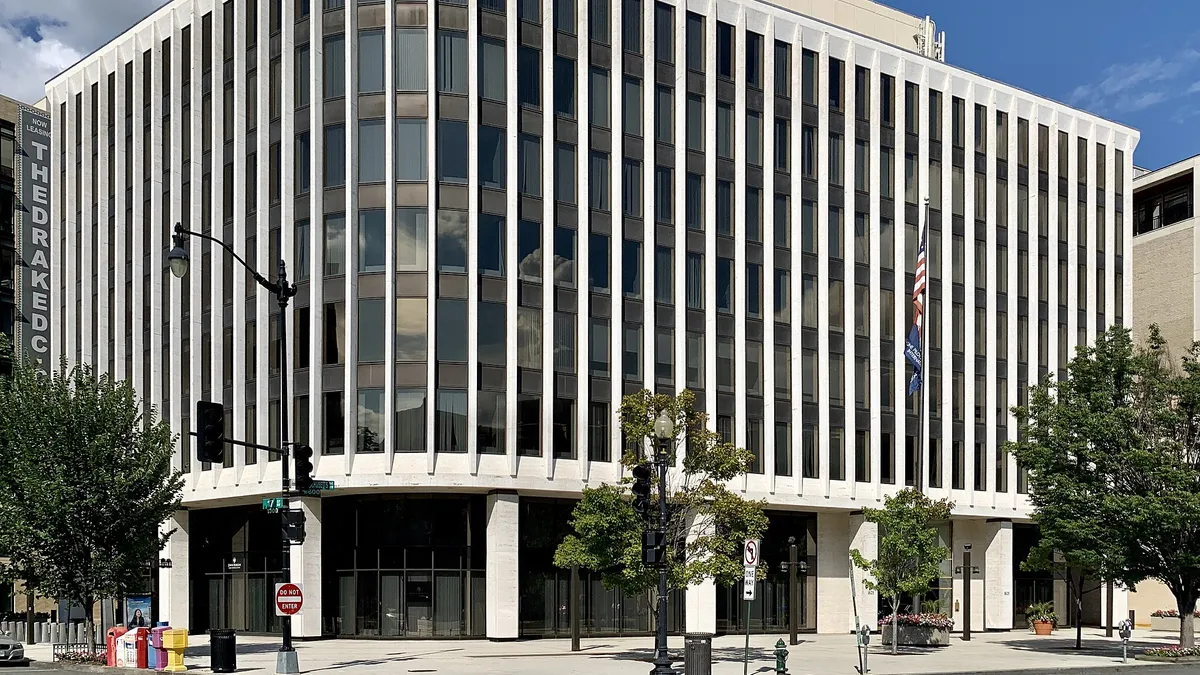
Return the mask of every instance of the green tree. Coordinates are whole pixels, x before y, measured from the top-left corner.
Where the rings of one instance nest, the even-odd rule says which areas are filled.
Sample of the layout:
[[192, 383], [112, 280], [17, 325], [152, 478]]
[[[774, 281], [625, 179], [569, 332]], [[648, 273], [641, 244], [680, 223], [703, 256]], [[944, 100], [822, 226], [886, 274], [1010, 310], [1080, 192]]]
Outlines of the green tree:
[[925, 594], [939, 574], [941, 562], [947, 558], [948, 548], [939, 544], [936, 522], [949, 520], [952, 504], [946, 500], [932, 500], [911, 487], [886, 498], [883, 509], [864, 508], [864, 520], [877, 524], [879, 531], [877, 557], [869, 561], [857, 548], [850, 551], [855, 566], [869, 573], [862, 583], [888, 600], [892, 615], [892, 654], [897, 650], [897, 617], [901, 595], [910, 595], [918, 599]]
[[12, 375], [0, 382], [0, 534], [0, 545], [11, 557], [0, 574], [36, 578], [39, 594], [66, 600], [85, 608], [88, 642], [94, 644], [93, 608], [98, 599], [122, 596], [161, 551], [171, 533], [160, 533], [159, 526], [179, 508], [183, 480], [171, 466], [173, 439], [168, 424], [157, 419], [153, 409], [143, 415], [131, 385], [98, 375], [85, 365], [68, 371], [64, 361], [53, 375], [44, 373], [32, 362], [15, 362]]
[[[621, 424], [629, 443], [621, 462], [629, 469], [647, 460], [629, 447], [644, 447], [644, 441], [654, 442], [653, 425], [663, 411], [674, 421], [675, 436], [669, 449], [670, 469], [667, 486], [669, 516], [666, 537], [669, 588], [680, 589], [710, 578], [722, 585], [731, 585], [743, 579], [742, 548], [744, 538], [760, 538], [768, 525], [761, 501], [748, 501], [727, 487], [729, 482], [745, 473], [756, 459], [750, 452], [722, 441], [721, 436], [707, 428], [707, 415], [693, 410], [694, 394], [686, 389], [676, 397], [644, 391], [624, 397], [620, 410]], [[642, 564], [642, 535], [646, 522], [635, 513], [630, 500], [631, 477], [619, 483], [584, 489], [583, 497], [573, 511], [571, 524], [574, 532], [559, 545], [553, 562], [561, 568], [577, 566], [599, 572], [606, 587], [634, 594], [657, 587], [657, 568]], [[656, 524], [659, 510], [657, 480], [655, 475], [650, 511]], [[681, 467], [676, 467], [676, 453], [686, 444]]]
[[1022, 468], [1029, 471], [1029, 499], [1044, 539], [1026, 564], [1046, 566], [1054, 558], [1095, 576], [1131, 587], [1147, 579], [1159, 579], [1172, 591], [1181, 617], [1180, 644], [1194, 646], [1193, 612], [1200, 593], [1200, 343], [1193, 344], [1178, 363], [1173, 362], [1158, 327], [1152, 326], [1145, 346], [1135, 347], [1126, 328], [1115, 327], [1098, 337], [1094, 345], [1079, 348], [1062, 382], [1047, 381], [1031, 389], [1028, 405], [1016, 409], [1021, 432], [1019, 441], [1010, 445]]

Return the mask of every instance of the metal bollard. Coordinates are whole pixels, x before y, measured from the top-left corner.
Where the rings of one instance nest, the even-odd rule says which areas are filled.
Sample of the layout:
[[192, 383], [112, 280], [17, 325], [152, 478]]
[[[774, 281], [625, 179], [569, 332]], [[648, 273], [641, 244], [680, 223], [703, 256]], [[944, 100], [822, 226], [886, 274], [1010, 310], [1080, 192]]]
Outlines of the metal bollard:
[[788, 650], [783, 639], [779, 639], [776, 644], [774, 653], [776, 660], [775, 672], [779, 675], [787, 675], [787, 671], [786, 664], [789, 654]]

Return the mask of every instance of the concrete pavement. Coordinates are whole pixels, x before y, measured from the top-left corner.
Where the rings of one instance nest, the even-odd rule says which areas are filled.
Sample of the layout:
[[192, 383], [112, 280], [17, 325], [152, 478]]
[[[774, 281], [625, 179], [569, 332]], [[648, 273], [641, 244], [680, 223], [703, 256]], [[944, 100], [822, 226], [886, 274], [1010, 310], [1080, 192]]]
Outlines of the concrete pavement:
[[[583, 639], [581, 652], [570, 653], [570, 640], [550, 639], [495, 643], [478, 640], [331, 640], [296, 643], [302, 673], [377, 675], [404, 673], [435, 673], [439, 675], [566, 675], [639, 675], [649, 671], [653, 654], [653, 637]], [[1181, 669], [1132, 661], [1122, 669], [1120, 640], [1104, 638], [1102, 631], [1087, 629], [1082, 650], [1074, 650], [1074, 631], [1062, 630], [1049, 637], [1037, 637], [1025, 631], [974, 634], [968, 643], [955, 636], [950, 647], [923, 649], [907, 648], [895, 657], [874, 636], [868, 665], [873, 675], [893, 675], [985, 673], [1000, 675], [1004, 671], [1024, 671], [1029, 673], [1090, 672], [1103, 675], [1134, 671], [1150, 674], [1200, 672], [1197, 664]], [[858, 660], [852, 635], [801, 635], [801, 644], [790, 648], [789, 671], [792, 675], [835, 675], [855, 673]], [[274, 674], [278, 638], [238, 636], [238, 672]], [[713, 639], [713, 675], [741, 675], [744, 636], [724, 636]], [[774, 673], [773, 647], [781, 635], [757, 635], [750, 639], [749, 673]], [[209, 662], [207, 637], [195, 634], [185, 660], [191, 669], [207, 671]], [[1148, 646], [1174, 643], [1169, 634], [1143, 632], [1135, 635], [1130, 654]], [[682, 672], [683, 640], [672, 637], [669, 646], [678, 671]], [[36, 660], [50, 660], [48, 646], [28, 647], [27, 655]]]

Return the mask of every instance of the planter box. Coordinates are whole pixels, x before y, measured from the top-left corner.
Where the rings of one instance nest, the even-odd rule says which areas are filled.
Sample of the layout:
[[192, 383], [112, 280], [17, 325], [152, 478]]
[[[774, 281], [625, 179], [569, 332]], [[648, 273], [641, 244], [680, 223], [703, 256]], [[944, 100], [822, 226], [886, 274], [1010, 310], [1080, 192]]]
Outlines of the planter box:
[[1168, 631], [1174, 633], [1178, 633], [1180, 629], [1180, 617], [1151, 617], [1151, 631]]
[[[940, 629], [929, 627], [900, 625], [898, 629], [899, 639], [898, 645], [915, 646], [946, 646], [950, 645], [949, 629]], [[881, 627], [882, 644], [887, 645], [892, 645], [892, 628], [890, 624]]]

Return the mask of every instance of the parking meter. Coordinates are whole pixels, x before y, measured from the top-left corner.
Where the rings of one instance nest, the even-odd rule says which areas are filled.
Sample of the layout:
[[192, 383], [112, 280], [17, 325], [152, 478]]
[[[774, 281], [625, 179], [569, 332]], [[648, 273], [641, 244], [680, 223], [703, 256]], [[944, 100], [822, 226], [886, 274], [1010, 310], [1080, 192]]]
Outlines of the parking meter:
[[861, 651], [861, 668], [857, 671], [862, 675], [867, 675], [870, 671], [868, 665], [869, 644], [871, 632], [869, 626], [864, 624], [860, 626], [856, 637]]
[[1132, 634], [1133, 623], [1130, 619], [1125, 619], [1118, 625], [1119, 634], [1122, 640], [1123, 654], [1123, 663], [1127, 662], [1127, 656], [1128, 644]]

